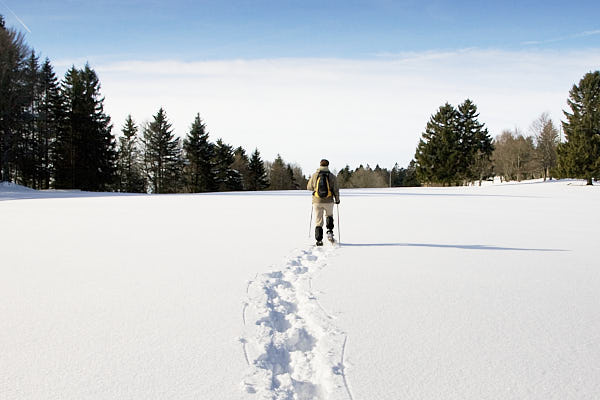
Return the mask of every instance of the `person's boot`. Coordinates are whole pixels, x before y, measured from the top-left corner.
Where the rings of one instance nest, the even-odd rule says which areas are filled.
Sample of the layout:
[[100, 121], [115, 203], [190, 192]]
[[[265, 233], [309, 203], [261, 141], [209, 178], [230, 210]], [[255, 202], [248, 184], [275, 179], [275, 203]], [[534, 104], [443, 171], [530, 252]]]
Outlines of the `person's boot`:
[[334, 240], [333, 229], [334, 227], [333, 216], [327, 216], [326, 221], [327, 233], [327, 237], [330, 242], [333, 242]]
[[323, 241], [323, 229], [321, 226], [317, 226], [316, 228], [315, 226], [315, 233], [316, 245], [318, 246], [322, 246], [323, 244], [322, 239]]

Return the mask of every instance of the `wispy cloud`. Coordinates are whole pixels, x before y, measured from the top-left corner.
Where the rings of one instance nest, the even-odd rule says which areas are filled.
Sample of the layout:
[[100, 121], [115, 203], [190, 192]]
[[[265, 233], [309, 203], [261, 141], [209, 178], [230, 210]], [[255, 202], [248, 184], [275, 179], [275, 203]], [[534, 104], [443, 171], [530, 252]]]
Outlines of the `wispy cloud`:
[[527, 41], [520, 43], [523, 45], [535, 45], [551, 43], [563, 41], [573, 39], [592, 36], [600, 34], [600, 30], [588, 30], [590, 31], [585, 31], [566, 36], [542, 40]]
[[0, 1], [5, 7], [17, 20], [29, 33], [32, 33], [30, 29], [27, 26], [8, 6], [3, 0], [0, 0]]
[[[100, 76], [107, 112], [112, 116], [116, 134], [129, 113], [139, 122], [150, 119], [161, 106], [165, 108], [177, 135], [185, 135], [197, 111], [205, 121], [213, 139], [221, 137], [227, 142], [249, 149], [259, 148], [265, 159], [273, 159], [278, 152], [287, 160], [299, 163], [305, 169], [312, 168], [316, 158], [327, 157], [335, 162], [337, 168], [364, 163], [392, 166], [394, 162], [407, 163], [414, 155], [415, 147], [429, 117], [446, 101], [456, 105], [467, 98], [472, 98], [479, 107], [481, 119], [495, 136], [505, 128], [528, 127], [535, 118], [546, 110], [555, 121], [561, 120], [569, 90], [585, 73], [600, 66], [600, 51], [513, 51], [466, 49], [457, 51], [410, 53], [366, 60], [332, 59], [290, 59], [232, 60], [185, 62], [174, 60], [143, 61], [123, 60], [118, 62], [95, 59], [89, 60]], [[67, 68], [72, 63], [65, 60]]]

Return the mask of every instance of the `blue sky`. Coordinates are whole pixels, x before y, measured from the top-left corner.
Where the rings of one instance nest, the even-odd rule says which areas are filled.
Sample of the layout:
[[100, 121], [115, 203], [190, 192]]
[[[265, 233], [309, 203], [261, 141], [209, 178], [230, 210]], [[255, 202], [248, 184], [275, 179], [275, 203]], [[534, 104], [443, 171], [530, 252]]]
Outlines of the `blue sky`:
[[498, 2], [464, 1], [284, 1], [72, 1], [1, 0], [0, 7], [10, 26], [19, 26], [18, 22], [6, 7], [12, 9], [30, 29], [27, 39], [30, 44], [52, 59], [94, 57], [134, 58], [153, 59], [172, 58], [195, 60], [246, 58], [309, 57], [364, 58], [414, 51], [471, 48], [519, 49], [533, 46], [560, 49], [584, 48], [597, 45], [600, 40], [600, 1], [512, 1]]
[[587, 72], [600, 69], [600, 1], [513, 1], [509, 2], [443, 1], [189, 1], [82, 1], [0, 0], [0, 10], [9, 26], [21, 27], [13, 11], [31, 32], [25, 34], [28, 44], [52, 61], [60, 77], [70, 65], [82, 66], [88, 60], [100, 77], [106, 110], [112, 118], [117, 136], [128, 113], [141, 125], [150, 119], [160, 107], [164, 107], [177, 135], [184, 137], [196, 113], [200, 113], [212, 137], [251, 150], [258, 147], [266, 160], [273, 160], [279, 152], [287, 162], [297, 162], [308, 173], [322, 157], [331, 159], [334, 170], [361, 164], [408, 165], [429, 117], [445, 102], [457, 105], [469, 97], [479, 107], [480, 119], [495, 137], [507, 128], [531, 135], [530, 124], [545, 111], [559, 126], [570, 88]]

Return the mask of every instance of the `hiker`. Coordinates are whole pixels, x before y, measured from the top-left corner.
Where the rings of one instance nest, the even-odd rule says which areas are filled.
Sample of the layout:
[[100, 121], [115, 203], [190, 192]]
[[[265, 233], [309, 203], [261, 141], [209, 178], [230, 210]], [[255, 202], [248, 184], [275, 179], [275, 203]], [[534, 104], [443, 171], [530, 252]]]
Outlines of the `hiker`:
[[328, 241], [334, 242], [333, 233], [334, 224], [333, 213], [333, 205], [340, 203], [339, 191], [336, 176], [329, 171], [329, 161], [323, 158], [320, 162], [320, 166], [316, 172], [310, 178], [307, 185], [307, 189], [313, 192], [312, 200], [314, 213], [316, 217], [315, 237], [317, 246], [323, 246], [323, 212], [326, 216], [326, 224]]

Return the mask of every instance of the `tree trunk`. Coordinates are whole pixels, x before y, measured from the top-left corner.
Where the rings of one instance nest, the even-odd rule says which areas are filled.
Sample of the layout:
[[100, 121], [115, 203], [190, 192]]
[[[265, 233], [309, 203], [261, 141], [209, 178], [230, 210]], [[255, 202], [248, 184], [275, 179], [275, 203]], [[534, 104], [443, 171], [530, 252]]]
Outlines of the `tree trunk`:
[[593, 185], [592, 181], [592, 177], [588, 177], [587, 180], [587, 185]]

